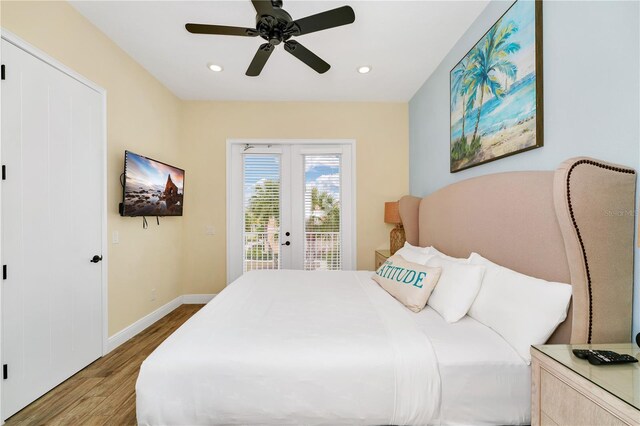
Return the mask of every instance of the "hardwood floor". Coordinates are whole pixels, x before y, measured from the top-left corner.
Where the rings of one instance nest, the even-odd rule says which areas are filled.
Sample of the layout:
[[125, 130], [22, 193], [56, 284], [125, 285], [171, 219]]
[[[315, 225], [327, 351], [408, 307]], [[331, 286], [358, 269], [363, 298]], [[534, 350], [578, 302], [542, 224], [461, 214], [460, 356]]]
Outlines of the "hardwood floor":
[[174, 331], [204, 305], [182, 305], [147, 329], [122, 345], [104, 357], [97, 360], [7, 420], [5, 424], [9, 426], [44, 425], [136, 425], [135, 392], [135, 384], [140, 366], [144, 359], [163, 341]]

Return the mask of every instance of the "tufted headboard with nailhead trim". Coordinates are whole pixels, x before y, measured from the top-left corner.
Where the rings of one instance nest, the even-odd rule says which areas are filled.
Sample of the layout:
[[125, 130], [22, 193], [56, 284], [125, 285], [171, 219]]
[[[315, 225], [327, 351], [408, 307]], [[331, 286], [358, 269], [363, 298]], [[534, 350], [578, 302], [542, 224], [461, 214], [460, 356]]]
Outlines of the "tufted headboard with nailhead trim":
[[443, 188], [423, 198], [407, 196], [400, 199], [400, 213], [408, 241], [414, 245], [433, 246], [452, 256], [465, 257], [474, 251], [503, 266], [542, 279], [570, 283], [574, 290], [568, 317], [548, 341], [555, 343], [593, 343], [628, 342], [631, 337], [636, 172], [632, 169], [585, 157], [566, 160], [554, 171], [532, 171], [491, 174], [462, 181]]

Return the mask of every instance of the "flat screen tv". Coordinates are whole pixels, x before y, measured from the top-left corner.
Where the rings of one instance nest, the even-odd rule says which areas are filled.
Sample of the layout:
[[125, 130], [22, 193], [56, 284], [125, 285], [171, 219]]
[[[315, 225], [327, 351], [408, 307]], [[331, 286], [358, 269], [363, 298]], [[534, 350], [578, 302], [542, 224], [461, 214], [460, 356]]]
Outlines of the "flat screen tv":
[[123, 202], [120, 210], [121, 216], [182, 216], [183, 212], [185, 170], [130, 152], [125, 150], [124, 181]]

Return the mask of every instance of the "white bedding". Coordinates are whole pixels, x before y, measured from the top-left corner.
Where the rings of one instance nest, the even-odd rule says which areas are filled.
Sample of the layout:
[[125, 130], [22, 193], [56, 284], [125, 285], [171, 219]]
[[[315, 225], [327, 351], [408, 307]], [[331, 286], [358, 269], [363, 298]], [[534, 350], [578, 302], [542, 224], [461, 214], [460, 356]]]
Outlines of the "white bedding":
[[530, 368], [497, 333], [468, 316], [451, 325], [429, 307], [417, 314], [411, 312], [381, 289], [370, 277], [372, 272], [344, 272], [262, 271], [249, 273], [231, 285], [165, 341], [142, 365], [136, 388], [138, 423], [143, 424], [423, 424], [528, 424], [530, 416]]
[[414, 317], [419, 327], [428, 335], [437, 356], [442, 386], [440, 418], [432, 423], [477, 425], [490, 424], [530, 424], [530, 383], [531, 371], [529, 366], [501, 336], [483, 324], [467, 316], [452, 324], [448, 323], [434, 310], [428, 306]]
[[426, 424], [437, 417], [440, 404], [440, 378], [437, 361], [431, 343], [415, 321], [415, 315], [391, 297], [370, 278], [371, 272], [256, 271], [246, 274], [228, 287], [158, 347], [142, 364], [136, 387], [138, 423], [144, 425], [251, 424]]

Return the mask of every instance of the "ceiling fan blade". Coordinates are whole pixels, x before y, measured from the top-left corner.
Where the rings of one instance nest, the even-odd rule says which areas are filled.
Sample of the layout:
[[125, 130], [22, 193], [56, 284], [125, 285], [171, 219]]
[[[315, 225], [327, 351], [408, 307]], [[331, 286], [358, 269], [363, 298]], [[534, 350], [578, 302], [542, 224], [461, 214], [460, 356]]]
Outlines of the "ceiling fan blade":
[[189, 23], [185, 25], [185, 29], [191, 33], [198, 34], [229, 35], [234, 36], [240, 36], [255, 37], [259, 35], [256, 29], [239, 27], [226, 26], [202, 24], [197, 24]]
[[296, 41], [293, 40], [285, 42], [285, 50], [306, 64], [320, 74], [324, 73], [330, 69], [330, 65], [306, 48], [303, 45]]
[[253, 5], [258, 15], [266, 15], [270, 14], [273, 10], [273, 6], [271, 0], [252, 0]]
[[246, 76], [258, 76], [261, 72], [274, 49], [274, 46], [268, 43], [265, 43], [260, 46], [246, 72]]
[[355, 14], [353, 10], [350, 6], [344, 6], [339, 8], [334, 9], [299, 19], [293, 22], [300, 30], [293, 35], [301, 35], [349, 24], [353, 23], [355, 20]]

